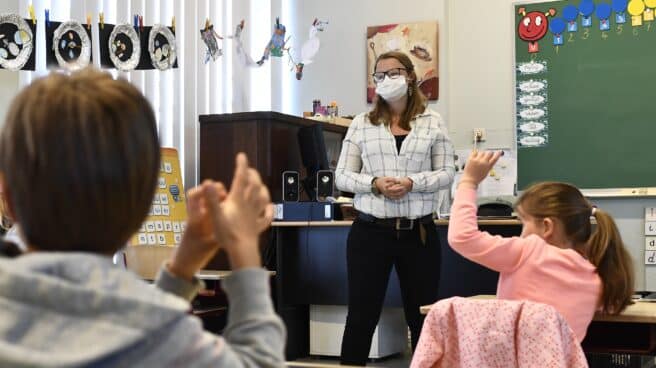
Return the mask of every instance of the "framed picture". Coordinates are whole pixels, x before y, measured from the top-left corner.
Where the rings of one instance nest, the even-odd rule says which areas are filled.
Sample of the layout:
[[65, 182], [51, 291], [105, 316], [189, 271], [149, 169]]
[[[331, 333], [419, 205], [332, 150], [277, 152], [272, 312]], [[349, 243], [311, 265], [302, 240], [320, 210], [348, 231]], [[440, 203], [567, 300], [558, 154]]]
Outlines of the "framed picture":
[[393, 24], [367, 27], [367, 102], [372, 103], [375, 97], [375, 85], [371, 76], [374, 71], [376, 58], [385, 52], [394, 51], [399, 51], [408, 55], [414, 64], [420, 89], [429, 100], [438, 100], [439, 94], [438, 34], [438, 23], [434, 22], [425, 22]]

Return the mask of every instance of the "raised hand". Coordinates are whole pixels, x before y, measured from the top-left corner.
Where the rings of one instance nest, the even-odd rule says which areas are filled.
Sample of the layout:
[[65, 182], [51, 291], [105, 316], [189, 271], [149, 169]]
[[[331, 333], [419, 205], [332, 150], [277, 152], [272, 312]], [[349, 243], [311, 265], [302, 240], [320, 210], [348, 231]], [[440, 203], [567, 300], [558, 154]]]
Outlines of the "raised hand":
[[465, 165], [464, 172], [460, 180], [460, 184], [476, 187], [485, 179], [502, 154], [502, 151], [487, 151], [483, 152], [473, 151], [470, 155]]

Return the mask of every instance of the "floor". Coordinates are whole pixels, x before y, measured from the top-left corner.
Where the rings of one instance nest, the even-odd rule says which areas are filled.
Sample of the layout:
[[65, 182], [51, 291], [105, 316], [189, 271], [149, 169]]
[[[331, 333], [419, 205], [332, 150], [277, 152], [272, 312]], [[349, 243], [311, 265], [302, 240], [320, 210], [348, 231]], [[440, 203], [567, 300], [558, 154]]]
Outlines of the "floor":
[[[379, 368], [405, 368], [409, 367], [411, 359], [411, 354], [408, 352], [401, 355], [397, 355], [382, 359], [373, 360], [368, 363], [366, 367]], [[293, 367], [305, 368], [318, 368], [339, 365], [339, 359], [336, 357], [308, 357], [291, 362]], [[303, 363], [307, 363], [307, 365], [303, 365]]]

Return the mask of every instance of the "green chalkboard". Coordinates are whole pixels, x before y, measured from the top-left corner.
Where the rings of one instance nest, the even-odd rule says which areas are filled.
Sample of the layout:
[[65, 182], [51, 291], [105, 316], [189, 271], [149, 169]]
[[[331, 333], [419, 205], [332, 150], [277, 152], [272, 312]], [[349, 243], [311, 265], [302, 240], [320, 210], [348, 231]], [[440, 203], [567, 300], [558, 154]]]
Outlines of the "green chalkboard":
[[[611, 8], [611, 1], [584, 0], [535, 3], [515, 6], [515, 80], [518, 174], [518, 189], [523, 189], [535, 182], [552, 180], [569, 182], [586, 189], [656, 187], [656, 156], [653, 152], [656, 147], [656, 21], [648, 21], [650, 14], [641, 14], [642, 25], [632, 25], [632, 15]], [[532, 11], [539, 11], [556, 31], [565, 24], [562, 33], [562, 45], [554, 46], [555, 34], [549, 31], [537, 42], [538, 52], [529, 52], [529, 47], [536, 47], [520, 37], [531, 39], [539, 29], [520, 29]], [[601, 21], [596, 11], [606, 12], [610, 6], [609, 31], [600, 31]], [[595, 10], [591, 14], [591, 27], [585, 27], [582, 12], [589, 12], [591, 4]], [[535, 69], [536, 64], [546, 66], [545, 70], [536, 74], [526, 74], [518, 70]], [[577, 32], [568, 32], [572, 15], [576, 16]], [[545, 100], [532, 108], [519, 102], [523, 95], [523, 103], [536, 103]], [[619, 24], [616, 17], [624, 15], [627, 23]], [[520, 82], [537, 81], [541, 83], [523, 84], [523, 90], [519, 90]], [[541, 125], [529, 122], [543, 123], [546, 130], [535, 132]], [[576, 12], [563, 8], [569, 5], [577, 7]], [[612, 6], [621, 6], [622, 1], [612, 1]], [[551, 7], [556, 13], [546, 16]], [[546, 88], [535, 91], [543, 82]], [[543, 137], [545, 145], [539, 146]], [[544, 117], [536, 119], [544, 111]]]

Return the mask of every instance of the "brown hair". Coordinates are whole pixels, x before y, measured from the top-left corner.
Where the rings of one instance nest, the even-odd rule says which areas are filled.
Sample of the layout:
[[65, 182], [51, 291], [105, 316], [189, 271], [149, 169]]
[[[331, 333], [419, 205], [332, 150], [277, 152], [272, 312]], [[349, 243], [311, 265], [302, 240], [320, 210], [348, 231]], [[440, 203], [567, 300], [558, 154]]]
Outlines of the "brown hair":
[[[604, 313], [617, 314], [632, 303], [631, 298], [634, 291], [634, 275], [633, 266], [630, 256], [623, 243], [616, 225], [612, 217], [607, 213], [597, 208], [593, 212], [593, 208], [578, 189], [570, 184], [554, 182], [544, 182], [532, 186], [525, 191], [519, 199], [517, 203], [525, 213], [538, 219], [549, 218], [557, 219], [563, 224], [565, 235], [577, 246], [576, 250], [586, 257], [596, 268], [603, 284], [603, 289], [600, 303]], [[591, 214], [596, 218], [596, 225], [593, 232], [590, 221]]]
[[12, 103], [0, 136], [0, 171], [4, 178], [7, 201], [16, 222], [20, 225], [27, 244], [35, 249], [49, 251], [83, 251], [110, 254], [121, 248], [144, 220], [154, 195], [160, 164], [160, 153], [154, 113], [145, 97], [126, 80], [115, 80], [107, 73], [87, 69], [69, 76], [53, 73], [49, 76], [35, 81], [19, 93]]
[[[408, 56], [401, 52], [393, 51], [381, 54], [376, 60], [374, 68], [376, 68], [379, 61], [386, 59], [395, 59], [401, 63], [405, 68], [408, 75], [408, 85], [407, 106], [400, 118], [399, 125], [403, 130], [411, 130], [410, 122], [418, 115], [424, 112], [426, 108], [426, 98], [418, 87], [417, 80], [417, 76], [412, 62]], [[388, 103], [380, 96], [376, 96], [376, 100], [374, 108], [368, 115], [370, 122], [375, 125], [383, 123], [388, 125], [391, 121], [391, 114]]]

